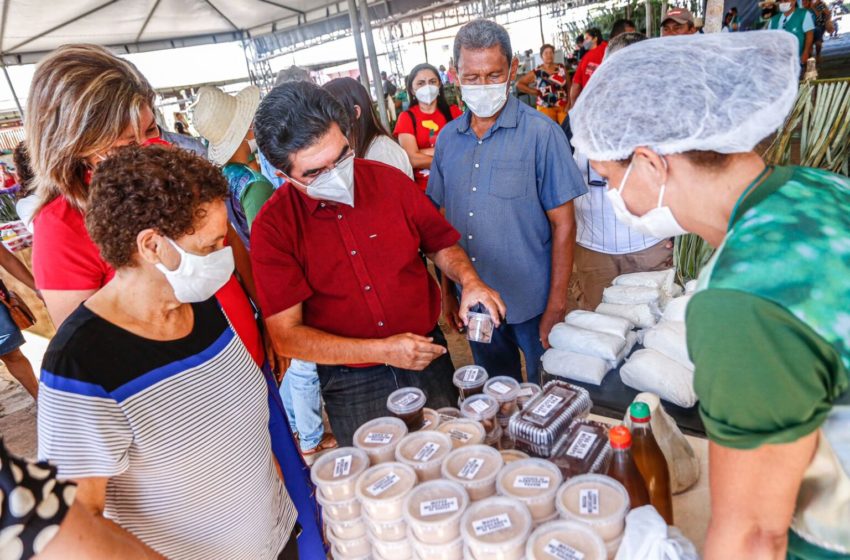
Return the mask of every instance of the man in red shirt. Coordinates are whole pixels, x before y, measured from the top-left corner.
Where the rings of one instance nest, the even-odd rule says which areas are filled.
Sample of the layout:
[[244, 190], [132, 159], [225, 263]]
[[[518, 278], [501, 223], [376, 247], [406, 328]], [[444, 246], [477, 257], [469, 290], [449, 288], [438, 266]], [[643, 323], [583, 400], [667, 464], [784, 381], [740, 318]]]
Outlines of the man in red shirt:
[[570, 97], [571, 107], [574, 106], [582, 90], [587, 84], [593, 73], [603, 60], [607, 46], [607, 42], [603, 40], [602, 32], [597, 28], [590, 28], [585, 33], [584, 47], [589, 49], [587, 53], [583, 56], [573, 77], [573, 81], [570, 91]]
[[427, 407], [455, 406], [458, 392], [452, 383], [453, 368], [444, 338], [436, 323], [440, 314], [440, 289], [423, 264], [419, 251], [425, 253], [443, 273], [463, 286], [462, 317], [479, 302], [487, 309], [498, 326], [506, 311], [500, 296], [481, 281], [464, 251], [457, 244], [459, 235], [413, 182], [399, 170], [376, 162], [354, 158], [348, 141], [349, 123], [345, 111], [327, 91], [304, 81], [280, 84], [263, 100], [255, 118], [254, 131], [260, 149], [286, 182], [263, 207], [252, 226], [251, 253], [260, 306], [278, 354], [317, 363], [320, 383], [331, 427], [341, 445], [350, 445], [354, 431], [367, 420], [388, 414], [385, 400], [398, 387], [417, 386], [427, 394]]

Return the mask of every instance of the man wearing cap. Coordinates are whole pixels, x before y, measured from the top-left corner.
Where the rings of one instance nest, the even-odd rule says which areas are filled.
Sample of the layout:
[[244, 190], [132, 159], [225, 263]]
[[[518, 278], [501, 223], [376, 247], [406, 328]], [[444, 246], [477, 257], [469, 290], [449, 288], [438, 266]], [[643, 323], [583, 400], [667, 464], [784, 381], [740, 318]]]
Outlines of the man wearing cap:
[[800, 63], [804, 68], [810, 55], [814, 39], [815, 23], [813, 14], [810, 10], [798, 7], [795, 0], [778, 2], [778, 11], [769, 22], [768, 29], [775, 30], [784, 30], [795, 36], [798, 42]]
[[[850, 557], [850, 315], [847, 311], [850, 240], [850, 178], [820, 169], [766, 165], [754, 148], [783, 125], [797, 98], [799, 64], [797, 41], [788, 33], [756, 32], [683, 37], [676, 41], [644, 41], [628, 47], [602, 65], [572, 113], [573, 142], [610, 185], [608, 193], [617, 216], [637, 230], [662, 237], [691, 232], [718, 249], [700, 273], [698, 290], [688, 302], [686, 320], [688, 353], [695, 367], [692, 379], [709, 442], [711, 517], [704, 552], [705, 559], [833, 559]], [[644, 88], [633, 87], [661, 65], [677, 80], [658, 80]], [[622, 126], [639, 120], [642, 126]]]
[[697, 28], [695, 27], [694, 18], [691, 12], [684, 8], [676, 7], [667, 11], [666, 15], [662, 21], [661, 26], [661, 36], [688, 35], [697, 33]]
[[350, 126], [346, 111], [328, 91], [307, 82], [291, 82], [275, 87], [261, 103], [253, 125], [260, 148], [287, 183], [277, 190], [260, 212], [252, 227], [252, 262], [262, 311], [278, 354], [316, 363], [329, 422], [340, 445], [350, 445], [355, 430], [370, 419], [387, 415], [387, 397], [399, 387], [414, 386], [425, 391], [428, 407], [456, 406], [458, 393], [452, 382], [453, 368], [443, 335], [437, 325], [440, 312], [440, 290], [421, 259], [420, 250], [447, 276], [464, 287], [461, 316], [478, 303], [486, 307], [497, 326], [506, 310], [498, 294], [482, 282], [463, 250], [457, 244], [459, 234], [403, 172], [381, 163], [355, 158], [347, 138]]
[[585, 33], [584, 45], [588, 50], [581, 60], [574, 75], [570, 91], [570, 100], [571, 106], [574, 105], [583, 88], [585, 88], [593, 73], [603, 61], [607, 47], [607, 42], [603, 39], [601, 31], [597, 28], [590, 28]]

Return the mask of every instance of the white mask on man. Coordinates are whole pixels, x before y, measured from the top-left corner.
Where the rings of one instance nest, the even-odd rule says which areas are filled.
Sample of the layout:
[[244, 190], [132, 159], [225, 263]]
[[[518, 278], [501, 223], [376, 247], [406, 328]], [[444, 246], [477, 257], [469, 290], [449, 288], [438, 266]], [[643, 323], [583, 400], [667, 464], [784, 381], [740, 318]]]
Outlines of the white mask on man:
[[331, 169], [320, 174], [308, 185], [287, 176], [286, 178], [306, 189], [307, 196], [314, 199], [342, 203], [354, 208], [354, 153], [349, 153]]
[[793, 5], [792, 2], [780, 2], [778, 5], [778, 10], [779, 8], [780, 12], [785, 13], [791, 10]]
[[462, 98], [472, 112], [479, 118], [487, 118], [493, 116], [505, 105], [507, 99], [508, 81], [500, 84], [470, 85], [461, 85], [461, 92]]
[[637, 216], [629, 211], [622, 196], [622, 192], [633, 167], [633, 161], [628, 166], [618, 189], [608, 189], [605, 193], [612, 205], [617, 219], [629, 227], [643, 234], [660, 239], [682, 235], [689, 233], [682, 228], [675, 218], [670, 208], [662, 205], [666, 188], [665, 184], [661, 185], [657, 206], [642, 216]]
[[231, 247], [225, 247], [206, 255], [198, 255], [187, 252], [170, 238], [166, 238], [179, 254], [181, 259], [178, 267], [174, 270], [170, 270], [161, 263], [154, 265], [164, 275], [174, 291], [175, 298], [182, 303], [193, 303], [205, 301], [215, 295], [229, 280], [234, 270], [234, 259]]
[[419, 102], [425, 104], [429, 104], [434, 101], [438, 97], [439, 93], [439, 87], [435, 85], [425, 85], [415, 90], [415, 96]]

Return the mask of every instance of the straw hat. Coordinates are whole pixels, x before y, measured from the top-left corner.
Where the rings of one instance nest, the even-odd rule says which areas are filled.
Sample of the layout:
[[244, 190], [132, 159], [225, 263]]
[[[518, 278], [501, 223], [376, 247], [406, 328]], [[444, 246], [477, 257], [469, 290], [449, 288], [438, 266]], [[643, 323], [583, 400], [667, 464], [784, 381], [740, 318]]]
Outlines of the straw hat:
[[260, 90], [254, 85], [247, 87], [234, 96], [225, 93], [216, 87], [206, 86], [200, 88], [196, 102], [193, 107], [192, 119], [196, 130], [209, 141], [208, 158], [220, 166], [228, 162], [244, 139], [252, 122], [260, 101]]

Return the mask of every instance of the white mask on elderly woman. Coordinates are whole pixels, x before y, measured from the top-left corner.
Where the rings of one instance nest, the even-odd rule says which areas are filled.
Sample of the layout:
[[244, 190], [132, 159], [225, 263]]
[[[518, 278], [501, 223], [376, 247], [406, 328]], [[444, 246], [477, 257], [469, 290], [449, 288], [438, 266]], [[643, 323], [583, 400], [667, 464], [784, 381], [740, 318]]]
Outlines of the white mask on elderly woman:
[[617, 219], [629, 227], [643, 234], [660, 239], [682, 235], [689, 233], [682, 228], [674, 216], [670, 208], [662, 205], [666, 189], [666, 184], [661, 185], [657, 206], [642, 216], [637, 216], [629, 211], [622, 196], [622, 192], [630, 175], [634, 162], [631, 161], [618, 188], [614, 189], [608, 189], [605, 193], [612, 205]]
[[156, 268], [164, 275], [174, 291], [175, 298], [182, 303], [191, 303], [202, 302], [214, 296], [229, 280], [234, 270], [234, 259], [231, 247], [225, 247], [206, 255], [198, 255], [187, 252], [169, 238], [165, 238], [179, 252], [181, 260], [176, 270], [170, 270], [161, 263], [156, 263]]

